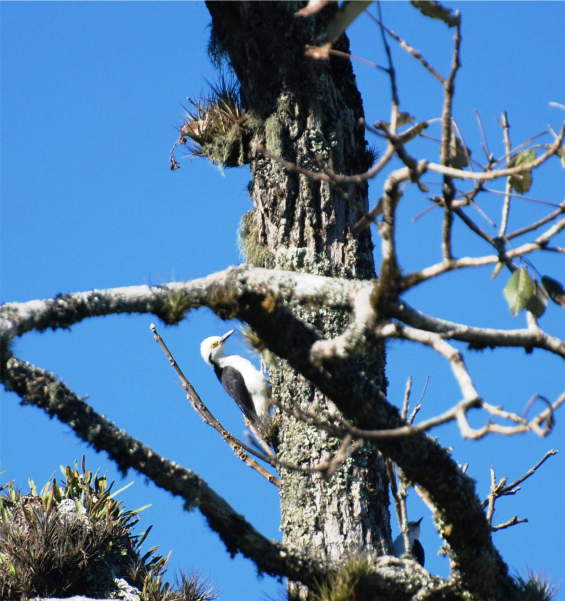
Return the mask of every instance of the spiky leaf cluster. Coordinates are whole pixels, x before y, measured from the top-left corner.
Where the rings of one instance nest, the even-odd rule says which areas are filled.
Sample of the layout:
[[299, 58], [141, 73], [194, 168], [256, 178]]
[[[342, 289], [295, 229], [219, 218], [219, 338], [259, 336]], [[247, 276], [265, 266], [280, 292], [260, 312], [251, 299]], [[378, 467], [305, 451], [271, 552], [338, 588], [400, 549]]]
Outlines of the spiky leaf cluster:
[[[164, 579], [168, 558], [156, 553], [157, 546], [142, 555], [140, 548], [151, 528], [140, 535], [133, 534], [132, 529], [139, 520], [139, 510], [128, 511], [114, 498], [128, 486], [112, 493], [113, 484], [108, 484], [107, 476], [85, 470], [84, 456], [81, 470], [75, 461], [75, 468], [60, 466], [65, 479], [58, 482], [53, 476], [38, 494], [34, 481], [29, 479], [31, 493], [25, 496], [10, 483], [0, 487], [0, 599], [19, 599], [23, 601], [35, 597], [66, 597], [76, 595], [105, 596], [109, 593], [118, 593], [118, 578], [139, 591], [140, 601], [206, 601], [215, 597], [200, 595], [200, 591], [213, 591], [205, 580], [198, 589], [198, 576], [185, 577], [173, 587]], [[184, 583], [187, 579], [194, 583], [195, 593], [191, 596], [186, 592]]]
[[[185, 109], [185, 114], [179, 130], [179, 138], [173, 149], [178, 145], [187, 145], [189, 155], [195, 157], [205, 157], [217, 164], [229, 167], [241, 166], [247, 162], [245, 154], [250, 135], [247, 127], [250, 115], [245, 111], [240, 101], [239, 84], [234, 80], [227, 78], [222, 74], [216, 84], [210, 84], [210, 93], [197, 99], [188, 98], [191, 107]], [[174, 171], [180, 166], [171, 153], [171, 167]]]

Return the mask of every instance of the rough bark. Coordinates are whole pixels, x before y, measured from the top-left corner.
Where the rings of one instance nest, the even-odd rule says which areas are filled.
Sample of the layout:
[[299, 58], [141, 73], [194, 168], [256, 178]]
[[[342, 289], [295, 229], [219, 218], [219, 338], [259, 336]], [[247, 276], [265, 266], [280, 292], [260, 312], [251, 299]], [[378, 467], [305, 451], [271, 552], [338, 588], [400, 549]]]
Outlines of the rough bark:
[[[304, 58], [304, 45], [316, 43], [334, 9], [328, 6], [317, 19], [293, 17], [300, 4], [289, 2], [250, 3], [244, 2], [207, 2], [212, 18], [212, 43], [216, 56], [225, 54], [240, 83], [243, 106], [263, 123], [254, 138], [271, 152], [301, 166], [316, 169], [317, 156], [330, 163], [336, 172], [355, 174], [369, 167], [370, 157], [364, 135], [362, 103], [349, 60], [331, 58], [327, 61], [314, 61]], [[360, 216], [340, 190], [289, 171], [260, 153], [248, 153], [253, 177], [249, 192], [255, 209], [244, 217], [242, 236], [248, 261], [260, 266], [351, 278], [374, 278], [375, 274], [369, 229], [356, 239], [349, 232]], [[332, 480], [326, 482], [319, 473], [309, 474], [285, 470], [281, 490], [281, 525], [286, 543], [324, 559], [340, 559], [360, 551], [377, 556], [391, 552], [390, 518], [387, 479], [382, 459], [375, 448], [368, 445], [344, 463]], [[281, 422], [275, 447], [281, 460], [308, 468], [328, 459], [339, 447], [341, 442], [277, 410]], [[315, 401], [324, 412], [332, 403], [282, 360], [269, 366], [274, 398], [285, 407], [295, 405], [307, 410]], [[347, 322], [346, 315], [334, 310], [300, 310], [300, 316], [330, 339], [341, 333]], [[386, 388], [384, 348], [375, 354], [360, 360], [366, 373], [383, 392]], [[364, 211], [368, 209], [367, 186], [365, 182], [346, 191]], [[347, 38], [342, 39], [340, 50], [348, 50]]]

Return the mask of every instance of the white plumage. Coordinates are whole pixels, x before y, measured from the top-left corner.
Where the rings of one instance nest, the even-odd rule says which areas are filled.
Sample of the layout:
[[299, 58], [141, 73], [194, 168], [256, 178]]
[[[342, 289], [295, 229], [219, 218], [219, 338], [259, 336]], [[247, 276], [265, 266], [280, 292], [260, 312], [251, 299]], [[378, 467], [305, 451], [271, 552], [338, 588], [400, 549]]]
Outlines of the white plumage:
[[227, 339], [236, 330], [232, 330], [221, 337], [213, 336], [205, 339], [201, 344], [201, 354], [204, 360], [214, 368], [215, 373], [227, 392], [236, 402], [244, 414], [250, 419], [255, 420], [257, 416], [262, 417], [269, 414], [270, 402], [270, 388], [263, 375], [249, 360], [238, 355], [228, 355], [224, 353], [224, 346]]

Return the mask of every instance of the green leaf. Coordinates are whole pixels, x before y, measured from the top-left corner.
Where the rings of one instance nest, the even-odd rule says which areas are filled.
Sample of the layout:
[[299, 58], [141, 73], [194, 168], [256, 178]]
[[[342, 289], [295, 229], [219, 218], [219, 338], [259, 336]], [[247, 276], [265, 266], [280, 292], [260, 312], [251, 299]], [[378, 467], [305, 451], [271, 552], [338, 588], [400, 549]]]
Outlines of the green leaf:
[[450, 27], [456, 26], [459, 22], [460, 18], [458, 14], [454, 14], [452, 10], [445, 7], [436, 1], [428, 0], [411, 0], [411, 4], [415, 7], [419, 9], [422, 14], [428, 17], [440, 20], [446, 23]]
[[560, 157], [561, 159], [562, 165], [565, 169], [565, 146], [561, 146], [557, 153]]
[[327, 37], [330, 42], [335, 42], [345, 31], [351, 24], [372, 2], [372, 0], [357, 0], [344, 2], [334, 17], [328, 25], [326, 32]]
[[534, 293], [535, 287], [534, 283], [525, 268], [514, 271], [507, 285], [504, 290], [504, 295], [508, 301], [510, 310], [514, 316], [518, 315], [527, 305]]
[[397, 123], [397, 127], [401, 127], [402, 126], [413, 122], [415, 118], [414, 116], [407, 112], [402, 112], [398, 113]]
[[28, 481], [30, 487], [31, 493], [33, 496], [37, 496], [37, 489], [33, 479], [29, 478]]
[[544, 289], [537, 281], [534, 281], [534, 292], [532, 296], [526, 305], [526, 309], [533, 314], [537, 318], [541, 317], [544, 313], [546, 309], [548, 301], [548, 293]]
[[470, 157], [471, 153], [470, 149], [466, 148], [459, 138], [453, 133], [451, 138], [450, 149], [450, 165], [454, 168], [458, 169], [462, 169], [468, 166], [469, 162], [468, 157]]
[[562, 284], [558, 281], [548, 276], [542, 276], [541, 280], [543, 288], [545, 289], [552, 301], [561, 306], [565, 308], [565, 290]]
[[134, 510], [129, 510], [128, 513], [135, 514], [137, 514], [152, 506], [152, 504], [147, 504], [149, 505], [146, 505]]
[[[528, 170], [518, 175], [510, 176], [510, 183], [512, 188], [519, 194], [524, 194], [530, 190], [533, 180], [532, 171]], [[531, 148], [531, 149], [524, 151], [512, 156], [508, 164], [508, 168], [510, 168], [530, 163], [534, 161], [536, 157], [535, 149]]]
[[53, 493], [53, 497], [56, 502], [59, 503], [62, 501], [62, 495], [59, 487], [56, 480], [54, 478], [52, 487]]
[[491, 276], [491, 279], [495, 279], [499, 274], [505, 264], [504, 262], [498, 262], [495, 267]]
[[134, 484], [134, 481], [131, 482], [109, 496], [110, 499], [112, 499], [117, 495], [127, 489]]

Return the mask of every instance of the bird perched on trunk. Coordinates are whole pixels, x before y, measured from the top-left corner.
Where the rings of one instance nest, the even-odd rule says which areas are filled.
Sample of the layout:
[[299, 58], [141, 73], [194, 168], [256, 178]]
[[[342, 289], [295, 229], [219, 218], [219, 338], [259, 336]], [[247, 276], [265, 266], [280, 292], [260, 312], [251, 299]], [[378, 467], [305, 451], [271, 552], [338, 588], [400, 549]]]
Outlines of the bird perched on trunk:
[[246, 417], [252, 421], [256, 422], [269, 415], [270, 401], [270, 388], [263, 375], [249, 360], [238, 355], [228, 355], [224, 353], [224, 346], [227, 339], [233, 334], [235, 330], [231, 330], [222, 337], [214, 336], [205, 339], [201, 344], [201, 355], [206, 362], [212, 366], [218, 378], [226, 391], [235, 401]]
[[[419, 518], [421, 520], [408, 522], [408, 535], [411, 548], [411, 552], [420, 565], [424, 566], [425, 559], [425, 555], [423, 547], [419, 540], [420, 532], [420, 524], [423, 518]], [[400, 557], [406, 553], [405, 543], [403, 534], [401, 533], [394, 541], [393, 546], [396, 557]]]

